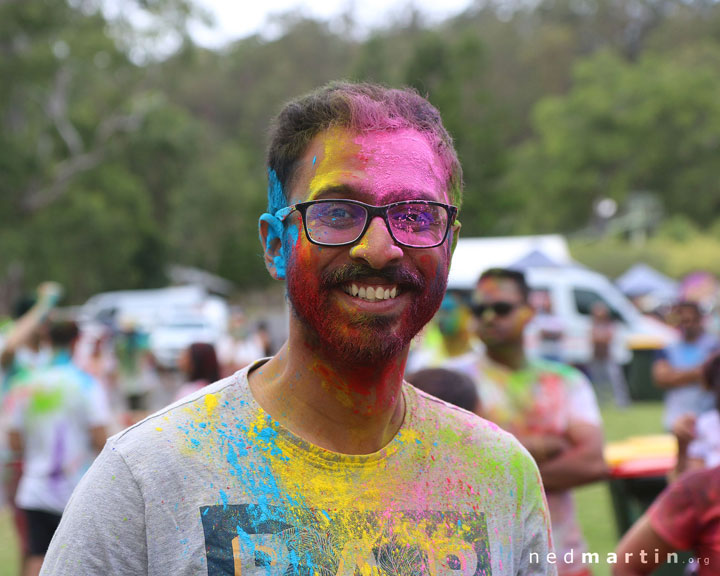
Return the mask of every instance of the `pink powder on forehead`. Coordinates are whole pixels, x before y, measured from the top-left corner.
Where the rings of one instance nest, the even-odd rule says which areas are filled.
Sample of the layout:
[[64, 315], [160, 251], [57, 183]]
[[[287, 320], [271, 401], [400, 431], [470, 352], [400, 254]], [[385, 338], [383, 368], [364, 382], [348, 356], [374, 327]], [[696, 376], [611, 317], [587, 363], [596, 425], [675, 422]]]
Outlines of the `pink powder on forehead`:
[[[449, 170], [435, 152], [424, 135], [414, 129], [402, 129], [390, 131], [368, 132], [353, 137], [354, 142], [359, 145], [358, 157], [365, 161], [365, 169], [372, 182], [372, 190], [380, 195], [384, 192], [403, 190], [441, 190], [444, 197], [438, 200], [447, 200], [446, 183], [449, 177]], [[399, 175], [398, 169], [403, 170]]]

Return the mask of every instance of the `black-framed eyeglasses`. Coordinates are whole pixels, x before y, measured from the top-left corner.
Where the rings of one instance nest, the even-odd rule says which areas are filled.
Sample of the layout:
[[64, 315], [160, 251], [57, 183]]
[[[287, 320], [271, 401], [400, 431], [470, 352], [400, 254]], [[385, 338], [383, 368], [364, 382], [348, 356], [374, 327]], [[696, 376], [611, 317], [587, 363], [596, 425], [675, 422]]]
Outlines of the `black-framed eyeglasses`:
[[423, 200], [410, 200], [397, 202], [381, 206], [373, 206], [355, 200], [339, 199], [322, 199], [291, 205], [276, 212], [275, 216], [284, 221], [292, 212], [297, 211], [301, 214], [307, 239], [314, 244], [324, 246], [343, 246], [355, 243], [365, 234], [372, 220], [380, 216], [384, 221], [391, 236], [397, 244], [412, 248], [432, 248], [438, 246], [444, 242], [457, 214], [457, 207], [438, 202]]
[[522, 305], [514, 303], [499, 301], [501, 302], [472, 304], [471, 309], [473, 315], [478, 318], [483, 317], [486, 311], [491, 310], [497, 317], [505, 317]]

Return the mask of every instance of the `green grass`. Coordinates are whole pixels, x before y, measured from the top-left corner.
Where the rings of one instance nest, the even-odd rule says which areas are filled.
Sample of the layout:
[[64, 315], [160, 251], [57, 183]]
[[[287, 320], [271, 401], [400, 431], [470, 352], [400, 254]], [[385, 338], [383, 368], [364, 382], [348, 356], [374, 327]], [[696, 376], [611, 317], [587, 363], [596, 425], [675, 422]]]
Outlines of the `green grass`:
[[15, 532], [8, 506], [0, 509], [0, 576], [17, 576], [19, 573], [18, 553]]
[[[605, 483], [597, 483], [576, 491], [576, 502], [581, 525], [588, 544], [589, 551], [598, 553], [601, 559], [614, 550], [618, 541], [608, 487]], [[609, 443], [635, 435], [662, 433], [662, 405], [658, 403], [636, 404], [626, 410], [619, 410], [612, 408], [603, 409], [603, 415], [606, 439]], [[15, 536], [9, 510], [0, 510], [0, 566], [0, 576], [16, 576], [19, 571]], [[610, 576], [610, 569], [606, 564], [601, 563], [594, 567], [595, 576]]]

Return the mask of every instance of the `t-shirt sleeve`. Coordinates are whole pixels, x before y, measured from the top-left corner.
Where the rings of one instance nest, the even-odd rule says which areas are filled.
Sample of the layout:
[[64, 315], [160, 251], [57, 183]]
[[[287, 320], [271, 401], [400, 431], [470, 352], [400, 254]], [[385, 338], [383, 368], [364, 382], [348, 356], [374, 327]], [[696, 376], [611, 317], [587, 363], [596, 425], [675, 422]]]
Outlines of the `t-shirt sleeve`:
[[692, 548], [698, 538], [702, 510], [698, 509], [698, 500], [693, 497], [693, 493], [700, 486], [692, 486], [695, 476], [690, 474], [670, 485], [658, 498], [649, 509], [648, 514], [651, 526], [662, 539], [675, 548], [682, 550]]
[[110, 574], [122, 576], [142, 576], [148, 572], [144, 500], [141, 491], [128, 466], [110, 441], [75, 490], [63, 514], [61, 522], [53, 538], [42, 568], [41, 575], [94, 576], [98, 574]]
[[525, 470], [524, 479], [524, 488], [521, 511], [524, 529], [524, 537], [520, 569], [517, 573], [530, 576], [552, 576], [557, 575], [557, 563], [549, 561], [549, 554], [554, 553], [548, 508], [540, 475], [535, 462], [529, 454], [525, 454], [523, 465]]
[[571, 420], [581, 421], [600, 426], [602, 425], [602, 419], [595, 393], [589, 381], [585, 375], [578, 370], [573, 370], [572, 376], [570, 376], [569, 389], [569, 414]]

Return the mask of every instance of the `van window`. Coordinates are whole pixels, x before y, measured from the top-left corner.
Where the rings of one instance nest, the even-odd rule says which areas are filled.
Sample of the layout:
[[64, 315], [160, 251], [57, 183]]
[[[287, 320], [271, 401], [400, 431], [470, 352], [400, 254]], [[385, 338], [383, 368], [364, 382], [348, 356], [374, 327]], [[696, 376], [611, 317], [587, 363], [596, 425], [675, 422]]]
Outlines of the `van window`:
[[573, 293], [577, 313], [587, 316], [591, 315], [593, 305], [598, 301], [603, 303], [609, 310], [613, 320], [625, 323], [625, 319], [620, 315], [616, 309], [612, 306], [599, 294], [592, 290], [574, 288]]

